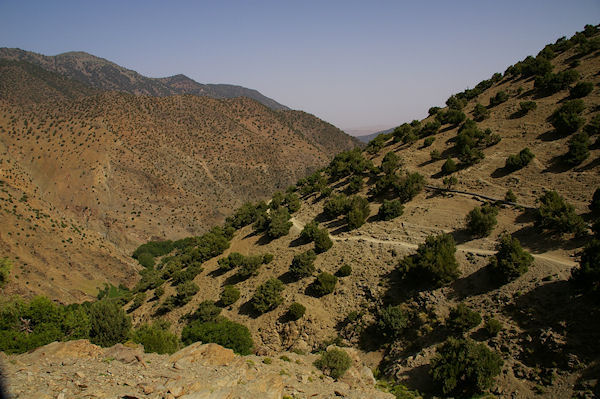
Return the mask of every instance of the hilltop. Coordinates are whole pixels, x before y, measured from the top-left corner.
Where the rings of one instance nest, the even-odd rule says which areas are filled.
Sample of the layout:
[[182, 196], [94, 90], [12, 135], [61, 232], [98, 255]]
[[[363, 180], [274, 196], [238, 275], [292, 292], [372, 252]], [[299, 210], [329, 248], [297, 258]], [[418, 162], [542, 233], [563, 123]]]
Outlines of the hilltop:
[[[600, 35], [597, 27], [590, 26], [570, 39], [563, 38], [470, 89], [449, 97], [444, 108], [432, 107], [426, 119], [406, 123], [372, 140], [365, 149], [355, 148], [337, 154], [327, 166], [299, 180], [292, 186], [280, 185], [269, 201], [246, 202], [208, 232], [185, 238], [171, 227], [179, 214], [167, 219], [164, 235], [132, 250], [140, 275], [133, 287], [103, 291], [101, 301], [65, 309], [63, 319], [55, 322], [56, 340], [78, 336], [106, 346], [131, 338], [153, 349], [172, 352], [198, 341], [215, 342], [242, 354], [291, 360], [288, 351], [302, 364], [313, 364], [326, 376], [341, 380], [352, 362], [335, 347], [349, 347], [380, 379], [379, 387], [403, 398], [449, 396], [495, 395], [501, 397], [594, 397], [600, 394], [597, 378], [600, 353], [598, 293], [598, 229], [600, 153]], [[139, 97], [129, 109], [119, 95], [111, 94], [106, 103], [96, 101], [91, 108], [122, 122], [105, 127], [110, 132], [137, 130], [171, 102], [190, 101], [187, 96], [164, 99], [167, 105]], [[7, 351], [22, 352], [34, 346], [28, 338], [44, 344], [54, 340], [38, 333], [24, 334], [25, 321], [14, 319]], [[92, 319], [86, 333], [84, 322], [76, 332], [69, 322], [74, 314], [102, 315], [106, 309], [114, 322], [108, 338]], [[140, 137], [131, 141], [123, 134], [118, 149], [149, 148]], [[304, 398], [312, 381], [297, 375], [301, 388], [284, 392]], [[40, 301], [24, 306], [21, 315], [36, 314], [37, 308], [55, 306]], [[150, 229], [156, 216], [134, 220]], [[138, 122], [128, 115], [151, 108]], [[288, 123], [304, 115], [297, 112], [279, 120]], [[262, 133], [263, 122], [244, 123]], [[240, 102], [235, 104], [237, 115], [250, 105]], [[177, 120], [193, 120], [191, 115], [177, 113]], [[125, 311], [130, 317], [135, 331], [130, 332]], [[146, 152], [140, 152], [140, 159], [154, 159]], [[218, 156], [226, 156], [225, 148], [218, 147]], [[114, 118], [122, 111], [128, 118]]]
[[102, 58], [81, 51], [64, 53], [53, 56], [48, 56], [14, 48], [0, 48], [0, 59], [8, 60], [23, 61], [39, 66], [44, 69], [83, 83], [88, 86], [104, 90], [125, 92], [138, 95], [145, 95], [162, 97], [180, 94], [189, 94], [221, 99], [241, 97], [247, 97], [253, 99], [274, 110], [287, 110], [287, 107], [263, 95], [256, 90], [234, 85], [224, 84], [201, 84], [182, 74], [161, 78], [149, 78]]

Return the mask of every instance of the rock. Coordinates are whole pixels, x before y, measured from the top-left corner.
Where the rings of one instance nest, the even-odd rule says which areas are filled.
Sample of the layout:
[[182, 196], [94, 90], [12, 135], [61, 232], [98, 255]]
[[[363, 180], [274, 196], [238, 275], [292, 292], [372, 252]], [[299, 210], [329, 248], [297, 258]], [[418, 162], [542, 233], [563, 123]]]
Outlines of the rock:
[[133, 347], [124, 345], [119, 343], [111, 347], [104, 350], [104, 356], [108, 358], [112, 358], [123, 363], [128, 364], [139, 361], [137, 359], [142, 359], [143, 353], [143, 349], [139, 347]]
[[173, 354], [169, 359], [170, 362], [184, 368], [188, 365], [196, 363], [204, 365], [219, 366], [224, 366], [228, 365], [233, 361], [235, 356], [232, 350], [213, 343], [204, 344], [197, 342]]
[[39, 363], [42, 358], [50, 358], [59, 359], [64, 358], [87, 359], [95, 358], [102, 354], [102, 348], [91, 343], [87, 340], [74, 340], [76, 341], [58, 342], [54, 342], [39, 348], [30, 353], [26, 354], [21, 357], [21, 361], [25, 359], [27, 363]]

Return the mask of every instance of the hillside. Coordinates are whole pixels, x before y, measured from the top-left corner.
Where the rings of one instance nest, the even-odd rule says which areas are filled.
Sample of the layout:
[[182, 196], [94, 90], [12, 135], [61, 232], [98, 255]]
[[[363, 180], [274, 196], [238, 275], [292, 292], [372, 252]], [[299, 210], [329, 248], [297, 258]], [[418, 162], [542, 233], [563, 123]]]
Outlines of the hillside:
[[[216, 224], [227, 214], [224, 224], [196, 228], [193, 217], [212, 216], [190, 184], [198, 170], [233, 189], [247, 183], [237, 199], [273, 178], [242, 175], [255, 164], [239, 164], [244, 155], [261, 160], [264, 171], [281, 137], [278, 165], [318, 156], [302, 139], [328, 144], [313, 137], [316, 122], [300, 112], [273, 111], [248, 99], [217, 100], [185, 96], [153, 98], [106, 93], [51, 107], [46, 103], [27, 109], [6, 107], [2, 122], [6, 128], [11, 167], [5, 171], [11, 195], [3, 202], [6, 213], [32, 224], [38, 196], [74, 215], [92, 214], [89, 225], [135, 256], [140, 276], [131, 290], [107, 292], [103, 301], [58, 309], [40, 300], [22, 306], [7, 302], [4, 320], [12, 320], [4, 350], [17, 353], [60, 339], [86, 338], [105, 347], [129, 339], [171, 353], [199, 341], [217, 343], [249, 356], [246, 363], [259, 376], [271, 375], [270, 363], [279, 367], [279, 377], [292, 377], [287, 390], [279, 391], [279, 379], [270, 380], [277, 397], [353, 397], [343, 389], [317, 393], [314, 383], [356, 376], [356, 364], [369, 366], [359, 374], [379, 377], [378, 387], [400, 398], [459, 397], [551, 398], [599, 396], [600, 334], [598, 296], [600, 181], [600, 34], [597, 27], [590, 26], [570, 39], [562, 39], [469, 90], [450, 97], [445, 108], [431, 108], [427, 119], [407, 123], [372, 140], [364, 150], [357, 148], [337, 154], [326, 168], [287, 175], [297, 184], [272, 195], [271, 201], [246, 203], [233, 212], [213, 216]], [[51, 129], [50, 122], [64, 124], [78, 153], [63, 152], [64, 137], [38, 136], [34, 129]], [[92, 174], [69, 175], [61, 167], [83, 161], [87, 147], [96, 158]], [[198, 190], [225, 208], [239, 205], [224, 191], [209, 183]], [[40, 164], [33, 174], [31, 166], [47, 156], [36, 150], [43, 137], [54, 142], [40, 147], [59, 153], [57, 164]], [[76, 178], [92, 189], [75, 193], [66, 201], [60, 196]], [[50, 337], [26, 327], [44, 321], [57, 333]], [[12, 365], [10, 371], [20, 392], [32, 392]], [[49, 323], [35, 314], [39, 308], [64, 316]], [[79, 144], [77, 131], [96, 125], [88, 143]], [[91, 314], [88, 328], [71, 325], [76, 314]], [[111, 320], [108, 340], [94, 319]], [[24, 232], [18, 225], [9, 237], [16, 248]], [[255, 381], [237, 374], [232, 390]], [[133, 251], [133, 236], [152, 240]], [[9, 361], [34, 363], [27, 355], [11, 355]], [[49, 382], [54, 376], [39, 368], [38, 377]], [[284, 189], [288, 183], [272, 181], [272, 189]], [[288, 134], [272, 136], [271, 124]], [[298, 365], [294, 371], [271, 357]], [[154, 395], [137, 385], [135, 395]], [[17, 287], [25, 268], [17, 268]], [[203, 130], [205, 118], [211, 118], [210, 129]], [[169, 360], [168, 367], [177, 370], [177, 361]], [[30, 206], [30, 216], [18, 218]], [[3, 289], [10, 293], [15, 279]], [[238, 144], [244, 138], [258, 143]]]
[[[70, 262], [85, 273], [93, 274], [84, 291], [88, 295], [104, 283], [132, 283], [123, 276], [132, 274], [135, 264], [122, 268], [122, 257], [142, 242], [151, 239], [181, 237], [201, 233], [215, 223], [220, 222], [244, 201], [265, 198], [267, 193], [284, 188], [323, 165], [340, 149], [354, 148], [356, 141], [329, 124], [301, 111], [273, 110], [246, 97], [224, 100], [193, 96], [151, 97], [95, 90], [22, 61], [3, 61], [0, 65], [0, 125], [2, 152], [2, 181], [16, 199], [24, 197], [37, 202], [35, 209], [52, 216], [41, 223], [24, 200], [21, 222], [56, 234], [54, 219], [79, 226], [78, 240], [67, 232], [50, 237], [33, 233], [24, 239], [11, 234], [17, 225], [5, 214], [2, 232], [3, 245], [1, 256], [21, 259], [19, 269], [27, 266], [31, 275], [25, 287], [25, 280], [19, 279], [12, 289], [21, 293], [44, 293], [60, 300], [71, 301], [74, 295], [81, 301], [81, 285], [58, 271]], [[71, 259], [67, 253], [57, 256], [55, 248], [63, 247], [62, 240], [73, 240], [82, 245], [82, 259]], [[38, 250], [24, 254], [16, 245], [32, 246]], [[98, 240], [81, 244], [82, 236], [99, 236]], [[46, 268], [50, 258], [59, 265], [57, 270]], [[108, 263], [100, 274], [97, 263]], [[12, 204], [7, 197], [7, 209], [11, 211]], [[50, 283], [51, 278], [60, 278], [60, 282]]]
[[181, 74], [163, 78], [152, 78], [146, 77], [132, 70], [127, 69], [105, 59], [83, 52], [70, 52], [52, 56], [48, 56], [13, 48], [0, 48], [0, 59], [22, 61], [37, 65], [44, 69], [83, 83], [89, 86], [104, 90], [125, 92], [138, 95], [161, 96], [168, 96], [180, 94], [189, 94], [220, 99], [242, 97], [247, 97], [255, 100], [274, 110], [284, 110], [288, 108], [254, 90], [240, 86], [224, 84], [201, 84]]

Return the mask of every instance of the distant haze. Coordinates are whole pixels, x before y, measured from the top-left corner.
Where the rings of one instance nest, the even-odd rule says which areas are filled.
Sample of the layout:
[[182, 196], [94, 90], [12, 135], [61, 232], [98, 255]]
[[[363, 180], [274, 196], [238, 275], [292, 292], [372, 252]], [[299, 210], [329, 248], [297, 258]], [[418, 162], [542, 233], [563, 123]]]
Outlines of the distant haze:
[[163, 77], [182, 73], [201, 83], [228, 83], [252, 88], [292, 108], [304, 110], [347, 130], [368, 133], [365, 129], [394, 126], [406, 121], [423, 117], [430, 106], [441, 105], [450, 94], [472, 86], [528, 55], [537, 53], [545, 44], [562, 36], [570, 36], [585, 25], [600, 23], [600, 2], [596, 0], [562, 1], [462, 1], [458, 2], [356, 1], [264, 1], [260, 2], [232, 1], [209, 2], [109, 1], [100, 2], [3, 0], [0, 4], [0, 47], [16, 47], [49, 55], [70, 51], [84, 51], [107, 59], [151, 77]]

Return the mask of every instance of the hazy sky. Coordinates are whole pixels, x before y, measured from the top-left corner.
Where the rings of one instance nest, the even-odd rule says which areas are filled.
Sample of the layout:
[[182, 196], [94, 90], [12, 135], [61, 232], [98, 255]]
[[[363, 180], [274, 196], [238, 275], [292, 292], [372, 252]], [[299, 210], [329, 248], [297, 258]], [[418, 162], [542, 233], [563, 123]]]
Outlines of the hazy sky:
[[569, 36], [587, 24], [600, 24], [600, 0], [440, 1], [310, 1], [226, 1], [108, 1], [54, 1], [0, 0], [0, 47], [16, 47], [49, 55], [70, 51], [86, 51], [151, 77], [160, 77], [182, 73], [202, 83], [231, 83], [253, 88], [285, 105], [312, 113], [342, 128], [387, 127], [425, 116], [429, 106], [442, 104], [450, 94], [470, 87], [528, 55], [535, 54], [546, 44], [564, 35]]

